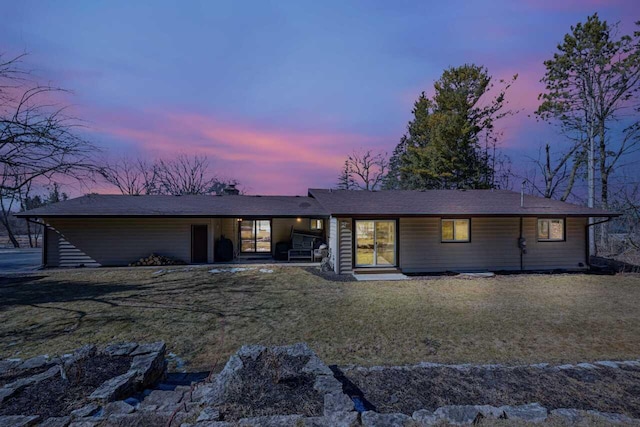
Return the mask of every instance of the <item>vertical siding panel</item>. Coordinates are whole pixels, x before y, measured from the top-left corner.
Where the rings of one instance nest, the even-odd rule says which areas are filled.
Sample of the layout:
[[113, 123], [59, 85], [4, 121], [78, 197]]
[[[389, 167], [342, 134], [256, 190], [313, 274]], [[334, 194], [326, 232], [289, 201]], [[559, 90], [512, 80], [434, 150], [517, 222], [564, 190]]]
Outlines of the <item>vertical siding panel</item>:
[[330, 261], [336, 273], [339, 273], [339, 268], [338, 261], [339, 263], [338, 250], [338, 225], [337, 220], [334, 216], [329, 219], [329, 237]]
[[346, 219], [342, 218], [338, 220], [339, 255], [339, 273], [350, 273], [352, 270], [352, 223], [351, 219]]

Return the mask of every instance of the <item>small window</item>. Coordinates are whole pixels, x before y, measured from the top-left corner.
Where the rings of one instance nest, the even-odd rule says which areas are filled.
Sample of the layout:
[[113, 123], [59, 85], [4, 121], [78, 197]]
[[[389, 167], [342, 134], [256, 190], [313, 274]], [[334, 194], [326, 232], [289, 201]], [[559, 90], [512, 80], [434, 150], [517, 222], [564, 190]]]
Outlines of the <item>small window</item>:
[[565, 241], [564, 230], [564, 219], [538, 219], [538, 241]]
[[323, 220], [321, 219], [310, 219], [310, 229], [313, 230], [322, 230], [323, 228]]
[[442, 242], [470, 242], [470, 219], [443, 219], [441, 222]]

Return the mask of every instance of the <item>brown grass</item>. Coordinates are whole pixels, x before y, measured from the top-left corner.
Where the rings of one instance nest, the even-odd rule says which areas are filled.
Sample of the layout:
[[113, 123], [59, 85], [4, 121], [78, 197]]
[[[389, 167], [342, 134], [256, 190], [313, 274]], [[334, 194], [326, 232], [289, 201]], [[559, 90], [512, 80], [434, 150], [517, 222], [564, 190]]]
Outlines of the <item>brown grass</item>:
[[[502, 363], [572, 362], [608, 359], [637, 359], [640, 355], [640, 276], [550, 275], [501, 276], [489, 279], [430, 278], [397, 282], [329, 282], [298, 267], [275, 267], [272, 275], [256, 270], [233, 274], [209, 274], [206, 268], [178, 269], [162, 275], [153, 275], [159, 268], [88, 269], [44, 272], [40, 274], [0, 279], [0, 358], [63, 353], [85, 344], [132, 340], [146, 341], [165, 340], [170, 350], [189, 362], [188, 370], [206, 369], [219, 356], [222, 363], [244, 343], [283, 344], [305, 341], [329, 364], [405, 364], [426, 361], [464, 363]], [[224, 347], [218, 346], [224, 324]]]

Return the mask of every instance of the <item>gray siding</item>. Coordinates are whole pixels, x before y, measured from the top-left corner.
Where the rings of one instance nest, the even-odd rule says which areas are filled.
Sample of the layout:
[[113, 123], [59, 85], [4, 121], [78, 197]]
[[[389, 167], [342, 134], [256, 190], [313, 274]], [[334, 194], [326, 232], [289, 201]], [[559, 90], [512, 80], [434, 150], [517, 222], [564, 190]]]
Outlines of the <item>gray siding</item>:
[[[520, 218], [471, 218], [471, 243], [441, 243], [440, 218], [400, 218], [399, 233], [400, 268], [406, 272], [439, 272], [453, 270], [520, 270], [520, 251], [517, 244], [520, 222]], [[528, 252], [524, 257], [524, 269], [532, 270], [545, 269], [578, 269], [585, 267], [585, 219], [567, 218], [566, 223], [566, 242], [537, 242], [536, 235], [537, 220], [533, 218], [524, 218], [524, 235], [527, 240]]]
[[525, 235], [527, 238], [527, 253], [524, 259], [524, 268], [529, 270], [544, 269], [578, 269], [583, 268], [579, 264], [587, 265], [586, 254], [586, 232], [587, 218], [566, 218], [565, 225], [566, 240], [562, 242], [537, 242], [537, 218], [524, 218], [524, 225]]
[[339, 251], [338, 255], [339, 273], [350, 273], [352, 269], [352, 220], [342, 218], [338, 220], [338, 231]]
[[114, 265], [126, 265], [142, 257], [146, 257], [152, 253], [173, 257], [187, 262], [191, 262], [191, 224], [209, 224], [209, 262], [213, 260], [212, 224], [210, 219], [156, 219], [106, 218], [104, 219], [50, 219], [49, 223], [71, 244], [100, 264], [105, 266]]

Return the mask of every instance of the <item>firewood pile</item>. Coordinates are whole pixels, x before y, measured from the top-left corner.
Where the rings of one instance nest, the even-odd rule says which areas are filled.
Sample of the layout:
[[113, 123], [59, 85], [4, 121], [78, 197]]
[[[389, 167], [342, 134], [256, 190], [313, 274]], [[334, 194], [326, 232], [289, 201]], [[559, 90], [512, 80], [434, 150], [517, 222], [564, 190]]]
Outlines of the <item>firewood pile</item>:
[[187, 264], [184, 261], [160, 255], [156, 254], [152, 254], [147, 257], [141, 258], [135, 262], [128, 265], [132, 267], [139, 266], [160, 266], [179, 265], [183, 265]]

